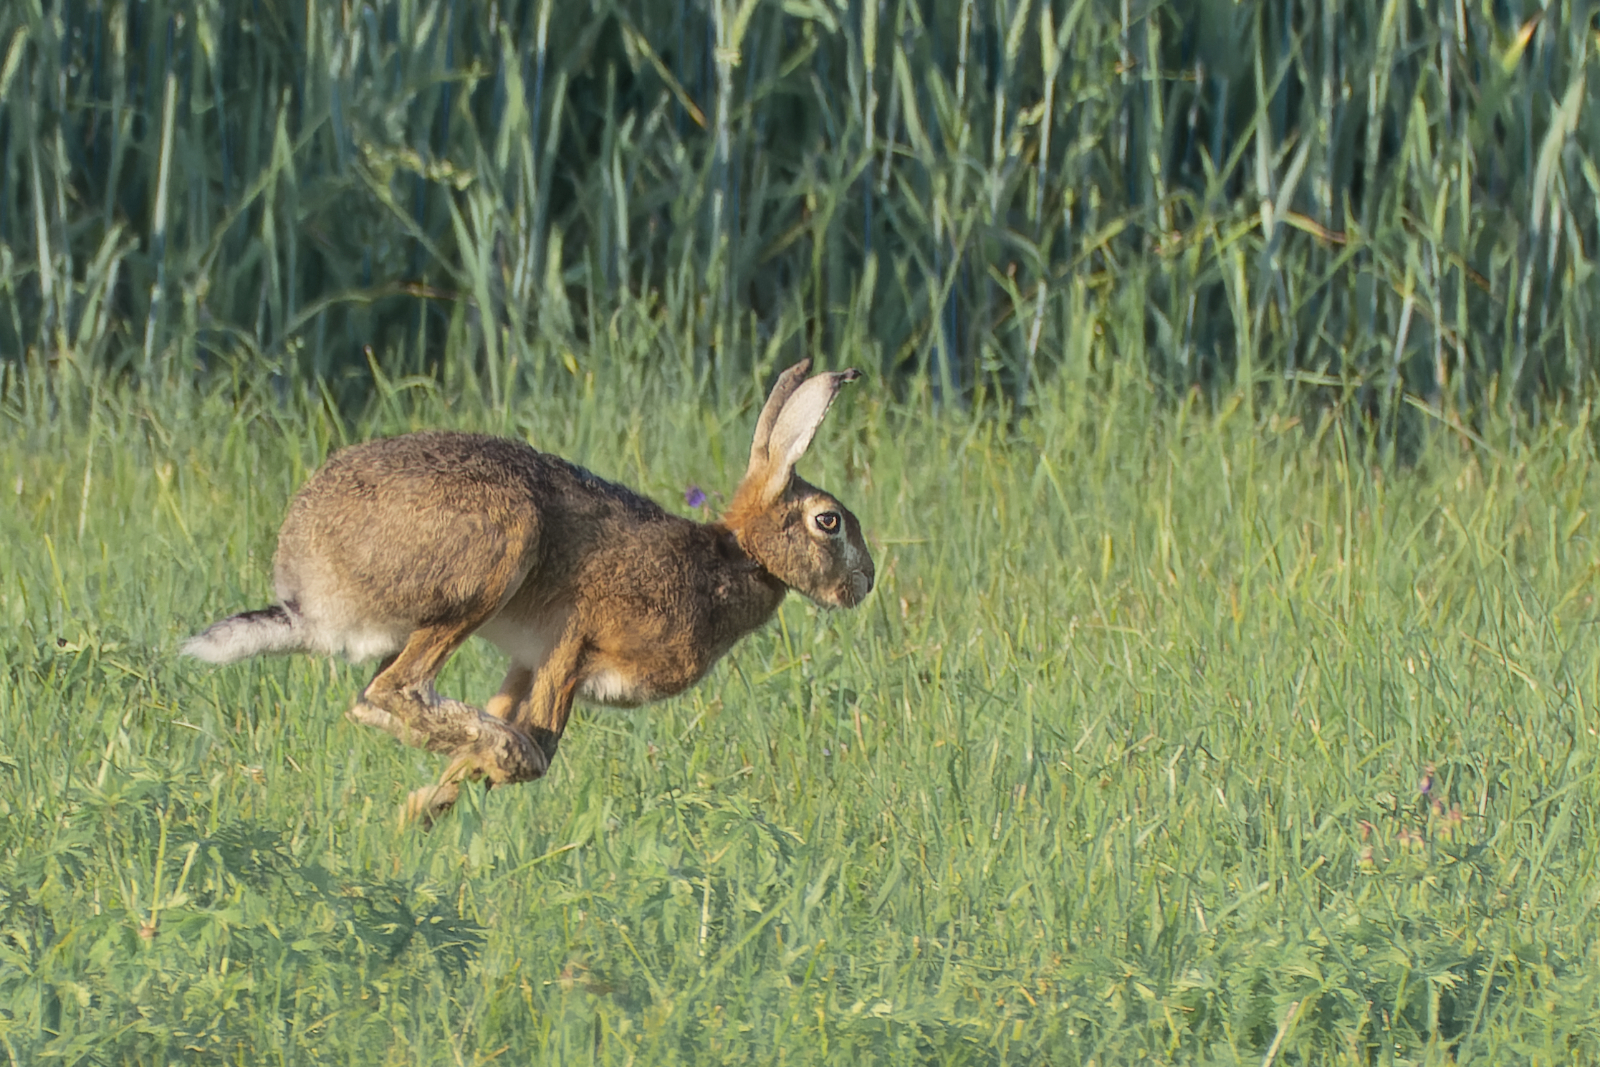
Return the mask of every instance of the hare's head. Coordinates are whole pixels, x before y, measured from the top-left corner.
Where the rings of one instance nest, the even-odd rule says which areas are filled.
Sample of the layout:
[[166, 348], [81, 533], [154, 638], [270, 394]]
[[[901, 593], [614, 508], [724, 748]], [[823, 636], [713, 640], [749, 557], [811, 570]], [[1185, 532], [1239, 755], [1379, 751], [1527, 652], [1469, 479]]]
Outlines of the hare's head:
[[840, 387], [860, 376], [855, 369], [806, 377], [811, 362], [804, 359], [781, 374], [759, 416], [746, 473], [723, 521], [735, 534], [744, 550], [778, 579], [825, 607], [854, 607], [873, 587], [874, 567], [855, 515], [834, 497], [794, 475], [794, 466], [805, 452]]

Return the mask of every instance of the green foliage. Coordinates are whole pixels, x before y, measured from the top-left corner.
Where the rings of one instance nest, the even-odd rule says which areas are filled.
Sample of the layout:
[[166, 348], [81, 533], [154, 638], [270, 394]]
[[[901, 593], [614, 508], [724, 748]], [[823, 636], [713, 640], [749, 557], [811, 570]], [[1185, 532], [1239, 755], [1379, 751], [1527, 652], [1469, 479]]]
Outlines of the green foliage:
[[942, 396], [1001, 390], [1025, 407], [1035, 385], [1074, 363], [1074, 337], [1091, 323], [1096, 365], [1125, 363], [1180, 394], [1287, 376], [1313, 389], [1365, 385], [1364, 407], [1392, 428], [1409, 411], [1402, 398], [1464, 411], [1588, 388], [1596, 313], [1597, 151], [1590, 14], [1582, 5], [1178, 1], [1144, 6], [1085, 0], [714, 0], [372, 4], [33, 0], [0, 10], [0, 353], [169, 381], [236, 354], [281, 371], [332, 376], [335, 396], [362, 396], [369, 358], [395, 376], [423, 370], [482, 379], [495, 396], [523, 372], [542, 383], [624, 358], [737, 393], [746, 371], [782, 348], [847, 353], [882, 370], [926, 374]]
[[[1596, 460], [1587, 410], [1554, 416], [1520, 438], [1490, 419], [1476, 444], [1436, 422], [1409, 468], [1384, 465], [1335, 409], [1318, 419], [1163, 401], [1140, 379], [1113, 373], [1105, 397], [1064, 382], [1013, 428], [860, 389], [842, 398], [805, 473], [840, 492], [863, 517], [879, 558], [879, 588], [856, 612], [824, 612], [794, 598], [691, 694], [637, 714], [581, 710], [546, 781], [468, 797], [431, 835], [397, 828], [395, 808], [439, 763], [342, 718], [365, 672], [303, 656], [214, 669], [173, 657], [177, 640], [208, 620], [267, 600], [273, 531], [290, 493], [330, 446], [421, 424], [498, 428], [567, 455], [681, 508], [690, 484], [725, 493], [737, 477], [759, 393], [717, 410], [619, 370], [578, 397], [530, 397], [500, 407], [383, 377], [371, 411], [351, 425], [318, 399], [249, 378], [159, 397], [104, 387], [7, 409], [0, 483], [0, 916], [0, 1046], [12, 1062], [685, 1063], [1307, 1063], [1584, 1062], [1600, 1056], [1596, 738], [1600, 661], [1592, 636]], [[440, 689], [479, 700], [498, 684], [499, 656], [475, 641], [450, 663]]]
[[[1588, 9], [1361, 3], [822, 2], [187, 4], [25, 0], [0, 6], [0, 995], [0, 1046], [10, 1063], [365, 1062], [1311, 1063], [1584, 1062], [1600, 1058], [1597, 850], [1594, 456], [1589, 408], [1525, 401], [1589, 390], [1597, 179]], [[267, 601], [272, 534], [291, 491], [338, 444], [429, 424], [520, 435], [676, 505], [692, 485], [726, 493], [738, 475], [762, 379], [799, 350], [881, 372], [841, 402], [807, 471], [860, 512], [879, 558], [879, 589], [851, 614], [791, 602], [695, 692], [641, 714], [581, 713], [546, 782], [469, 798], [431, 835], [397, 829], [394, 808], [438, 763], [342, 719], [363, 672], [301, 657], [214, 670], [174, 660], [177, 639], [216, 616]], [[453, 660], [441, 688], [481, 700], [501, 665], [476, 643]]]
[[11, 834], [0, 895], [0, 920], [7, 937], [0, 989], [6, 1008], [0, 1034], [13, 1053], [44, 1053], [70, 1061], [108, 1056], [159, 1062], [245, 1052], [251, 1060], [270, 1051], [300, 1053], [323, 1045], [332, 1022], [357, 1041], [377, 1020], [349, 1008], [378, 997], [425, 1000], [462, 975], [481, 950], [484, 931], [475, 921], [462, 918], [438, 889], [417, 878], [337, 877], [318, 861], [305, 859], [306, 843], [248, 817], [239, 782], [218, 771], [206, 782], [189, 768], [135, 760], [129, 769], [106, 759], [90, 784], [68, 786], [52, 828]]

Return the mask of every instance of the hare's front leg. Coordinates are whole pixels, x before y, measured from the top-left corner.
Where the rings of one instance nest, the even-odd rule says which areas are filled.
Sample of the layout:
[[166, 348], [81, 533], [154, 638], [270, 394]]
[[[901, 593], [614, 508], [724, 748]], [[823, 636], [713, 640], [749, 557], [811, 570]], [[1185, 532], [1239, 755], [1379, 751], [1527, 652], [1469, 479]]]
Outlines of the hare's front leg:
[[534, 687], [535, 672], [532, 668], [514, 663], [505, 678], [499, 691], [487, 703], [485, 709], [488, 713], [504, 721], [513, 721], [516, 713], [527, 701]]
[[[522, 699], [512, 702], [504, 713], [509, 722], [526, 735], [541, 750], [547, 765], [553, 760], [568, 721], [577, 689], [582, 679], [587, 644], [574, 627], [565, 634], [532, 678], [531, 683], [522, 693]], [[501, 691], [504, 696], [517, 673], [514, 669]]]

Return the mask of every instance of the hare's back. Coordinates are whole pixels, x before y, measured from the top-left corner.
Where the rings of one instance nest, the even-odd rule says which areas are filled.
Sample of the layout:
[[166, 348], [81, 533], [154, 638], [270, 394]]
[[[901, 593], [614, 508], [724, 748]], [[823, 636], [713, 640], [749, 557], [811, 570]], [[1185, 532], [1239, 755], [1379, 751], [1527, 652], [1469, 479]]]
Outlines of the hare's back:
[[335, 453], [294, 498], [280, 535], [274, 576], [280, 601], [295, 606], [321, 637], [315, 644], [359, 658], [392, 652], [418, 624], [474, 616], [498, 606], [546, 553], [546, 532], [556, 528], [569, 549], [593, 535], [589, 530], [609, 512], [649, 502], [521, 442], [486, 435], [428, 432], [358, 444]]

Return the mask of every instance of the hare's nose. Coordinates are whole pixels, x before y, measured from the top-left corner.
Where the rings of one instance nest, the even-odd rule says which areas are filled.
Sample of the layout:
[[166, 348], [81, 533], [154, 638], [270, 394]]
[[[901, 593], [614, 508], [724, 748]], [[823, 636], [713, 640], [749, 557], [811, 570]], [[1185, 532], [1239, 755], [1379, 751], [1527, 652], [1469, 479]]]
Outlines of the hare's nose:
[[871, 592], [874, 584], [874, 574], [871, 567], [857, 572], [852, 577], [851, 584], [855, 602], [859, 603], [867, 595]]

